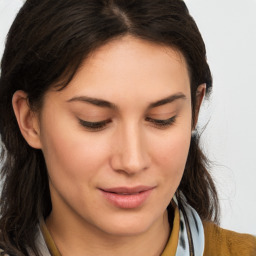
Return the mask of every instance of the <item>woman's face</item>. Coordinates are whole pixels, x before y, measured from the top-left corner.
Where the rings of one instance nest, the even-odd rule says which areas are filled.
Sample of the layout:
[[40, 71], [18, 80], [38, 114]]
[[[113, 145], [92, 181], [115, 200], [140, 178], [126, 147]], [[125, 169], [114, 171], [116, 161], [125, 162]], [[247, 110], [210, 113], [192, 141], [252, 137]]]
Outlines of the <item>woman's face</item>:
[[77, 221], [90, 228], [112, 235], [131, 235], [145, 232], [163, 220], [166, 209], [174, 194], [181, 180], [189, 149], [191, 134], [191, 104], [189, 76], [184, 58], [180, 53], [170, 48], [155, 44], [129, 36], [125, 36], [109, 43], [96, 50], [83, 64], [74, 78], [66, 88], [60, 91], [51, 90], [45, 96], [39, 123], [40, 130], [39, 135], [41, 148], [43, 152], [48, 170], [51, 196], [53, 205], [52, 216], [57, 216], [67, 223]]

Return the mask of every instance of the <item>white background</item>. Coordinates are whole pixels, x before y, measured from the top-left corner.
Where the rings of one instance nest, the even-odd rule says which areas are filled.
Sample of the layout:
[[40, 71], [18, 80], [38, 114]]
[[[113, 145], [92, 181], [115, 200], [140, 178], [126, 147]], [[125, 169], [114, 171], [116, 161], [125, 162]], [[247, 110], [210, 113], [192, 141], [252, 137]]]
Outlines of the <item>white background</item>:
[[[196, 21], [205, 41], [208, 54], [208, 60], [213, 74], [214, 82], [213, 92], [209, 101], [205, 101], [201, 112], [200, 127], [207, 126], [202, 136], [202, 145], [213, 163], [212, 172], [216, 181], [220, 197], [222, 211], [221, 218], [221, 226], [240, 232], [256, 234], [256, 140], [256, 13], [256, 0], [185, 0], [192, 15]], [[0, 0], [0, 57], [2, 54], [5, 37], [9, 27], [16, 13], [22, 4], [22, 0]]]

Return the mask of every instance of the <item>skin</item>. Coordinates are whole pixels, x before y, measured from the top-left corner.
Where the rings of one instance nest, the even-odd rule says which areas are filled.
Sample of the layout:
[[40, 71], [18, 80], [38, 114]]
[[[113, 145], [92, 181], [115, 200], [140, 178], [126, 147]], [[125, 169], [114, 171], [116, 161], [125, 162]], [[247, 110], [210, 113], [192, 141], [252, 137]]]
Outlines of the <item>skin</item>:
[[[112, 41], [96, 50], [83, 64], [69, 85], [61, 91], [51, 90], [46, 93], [40, 115], [32, 111], [27, 104], [25, 92], [19, 91], [15, 93], [13, 99], [13, 107], [23, 136], [32, 147], [41, 149], [44, 155], [48, 171], [53, 209], [46, 223], [62, 255], [68, 255], [70, 251], [75, 255], [160, 255], [166, 244], [170, 233], [166, 209], [179, 185], [184, 169], [190, 144], [192, 117], [189, 76], [185, 60], [181, 53], [171, 48], [129, 36], [126, 36]], [[138, 207], [127, 209], [118, 207], [108, 202], [100, 189], [115, 187], [133, 187], [140, 185], [149, 186], [153, 189], [144, 203]], [[109, 121], [103, 128], [95, 130], [83, 126], [79, 120], [90, 122]], [[112, 107], [97, 106], [85, 101], [86, 97], [95, 98], [112, 103]], [[197, 113], [206, 88], [202, 84], [197, 91]], [[159, 126], [151, 119], [164, 120], [174, 118], [174, 122], [169, 125]], [[177, 94], [177, 99], [159, 106], [153, 103]]]

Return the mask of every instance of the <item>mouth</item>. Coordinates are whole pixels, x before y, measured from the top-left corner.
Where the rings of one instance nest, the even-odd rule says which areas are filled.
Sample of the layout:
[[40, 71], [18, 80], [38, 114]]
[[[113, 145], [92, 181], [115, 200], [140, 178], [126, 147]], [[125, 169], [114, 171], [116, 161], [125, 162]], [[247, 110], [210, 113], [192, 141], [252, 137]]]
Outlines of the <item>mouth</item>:
[[132, 194], [130, 195], [135, 194], [136, 194], [149, 190], [153, 189], [155, 187], [147, 186], [138, 186], [134, 187], [122, 187], [106, 188], [100, 190], [111, 193], [127, 195]]
[[149, 186], [137, 186], [135, 187], [120, 187], [108, 188], [100, 189], [100, 192], [101, 190], [103, 196], [107, 201], [109, 203], [116, 207], [121, 208], [128, 209], [137, 208], [143, 205], [150, 196], [155, 187]]

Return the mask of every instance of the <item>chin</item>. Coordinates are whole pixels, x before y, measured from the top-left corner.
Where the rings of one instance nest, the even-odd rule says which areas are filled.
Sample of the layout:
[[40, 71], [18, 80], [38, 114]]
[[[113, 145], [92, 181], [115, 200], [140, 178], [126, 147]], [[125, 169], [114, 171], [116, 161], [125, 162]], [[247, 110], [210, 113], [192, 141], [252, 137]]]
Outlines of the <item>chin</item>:
[[136, 224], [138, 225], [120, 226], [119, 225], [113, 226], [111, 227], [106, 230], [105, 229], [105, 233], [109, 234], [109, 235], [121, 237], [135, 236], [140, 235], [147, 232], [148, 229], [149, 231], [149, 227], [148, 226], [140, 225]]
[[130, 216], [126, 214], [128, 216], [123, 216], [118, 218], [104, 219], [104, 223], [101, 223], [101, 228], [100, 228], [103, 232], [113, 236], [134, 236], [139, 235], [145, 233], [153, 226], [154, 226], [154, 222], [155, 222], [151, 214], [150, 218], [149, 216], [141, 216], [143, 215], [138, 216], [137, 214]]

